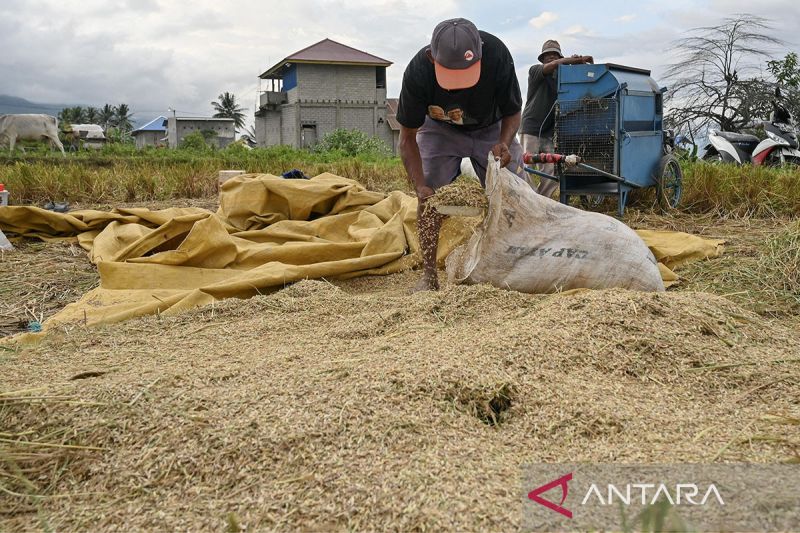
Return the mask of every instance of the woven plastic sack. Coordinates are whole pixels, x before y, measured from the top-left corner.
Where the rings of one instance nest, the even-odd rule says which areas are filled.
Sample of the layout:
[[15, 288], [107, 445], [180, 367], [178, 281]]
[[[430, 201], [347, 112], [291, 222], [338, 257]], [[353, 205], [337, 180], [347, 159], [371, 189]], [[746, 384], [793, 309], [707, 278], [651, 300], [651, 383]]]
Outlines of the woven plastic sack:
[[640, 237], [622, 222], [602, 214], [584, 211], [561, 204], [534, 192], [529, 185], [511, 172], [503, 168], [490, 155], [486, 180], [489, 208], [484, 221], [467, 243], [454, 250], [446, 261], [448, 278], [451, 282], [471, 284], [483, 283], [528, 293], [548, 293], [579, 288], [601, 289], [618, 288], [645, 291], [664, 291], [664, 285], [655, 257]]

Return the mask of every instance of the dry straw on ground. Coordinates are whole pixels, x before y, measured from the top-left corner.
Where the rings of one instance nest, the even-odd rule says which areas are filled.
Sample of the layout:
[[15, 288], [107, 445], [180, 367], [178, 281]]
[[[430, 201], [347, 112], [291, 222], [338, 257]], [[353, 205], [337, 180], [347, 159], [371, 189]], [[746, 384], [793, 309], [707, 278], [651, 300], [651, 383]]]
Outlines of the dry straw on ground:
[[99, 279], [95, 267], [88, 262], [85, 251], [73, 243], [45, 243], [28, 241], [15, 243], [16, 250], [11, 252], [0, 252], [0, 271], [2, 275], [0, 282], [0, 337], [14, 334], [26, 330], [31, 322], [42, 322], [98, 284]]
[[480, 286], [450, 287], [440, 293], [406, 294], [416, 274], [340, 282], [304, 281], [271, 295], [224, 303], [175, 318], [151, 317], [96, 329], [75, 329], [50, 338], [39, 346], [6, 355], [3, 390], [16, 391], [13, 402], [0, 397], [0, 424], [13, 454], [27, 448], [42, 453], [47, 442], [76, 449], [55, 448], [62, 456], [16, 457], [21, 473], [2, 461], [2, 485], [19, 494], [44, 494], [45, 498], [0, 494], [0, 529], [21, 530], [45, 525], [60, 531], [201, 530], [246, 527], [248, 531], [287, 530], [513, 531], [519, 527], [520, 464], [540, 462], [776, 462], [797, 459], [799, 434], [800, 337], [797, 332], [751, 313], [721, 297], [699, 293], [644, 294], [617, 290], [546, 296], [527, 295]]
[[[144, 530], [462, 530], [514, 531], [519, 525], [520, 465], [529, 462], [767, 462], [800, 461], [800, 338], [793, 286], [769, 282], [796, 273], [796, 232], [784, 221], [638, 215], [631, 210], [628, 222], [635, 227], [668, 228], [728, 240], [726, 256], [682, 269], [683, 284], [663, 295], [594, 290], [571, 295], [532, 296], [484, 287], [449, 287], [440, 293], [408, 295], [418, 273], [335, 282], [305, 281], [273, 294], [244, 301], [231, 300], [175, 318], [154, 316], [108, 327], [63, 331], [34, 348], [18, 350], [0, 344], [0, 530], [117, 531]], [[18, 254], [2, 257], [14, 281], [5, 286], [3, 313], [31, 297], [44, 317], [97, 281], [81, 252], [69, 245], [24, 245]], [[27, 315], [14, 307], [13, 319]]]
[[796, 295], [798, 305], [800, 305], [800, 220], [789, 224], [779, 232], [768, 239], [766, 243], [766, 252], [759, 261], [759, 274], [769, 283], [777, 286], [788, 293]]
[[[14, 252], [0, 252], [0, 338], [25, 331], [31, 322], [46, 320], [66, 305], [78, 300], [83, 294], [99, 284], [99, 277], [95, 266], [88, 262], [86, 252], [75, 243], [70, 241], [46, 243], [28, 240], [16, 240]], [[88, 209], [109, 210], [126, 207], [147, 207], [154, 210], [172, 207], [200, 207], [215, 211], [218, 203], [216, 199], [184, 199], [179, 201], [151, 202], [144, 206], [141, 202], [86, 206], [75, 204], [71, 209]]]
[[678, 290], [702, 291], [725, 296], [738, 304], [763, 316], [779, 320], [800, 329], [800, 289], [796, 281], [800, 258], [798, 243], [799, 228], [796, 221], [788, 221], [784, 219], [762, 219], [745, 217], [695, 216], [661, 216], [630, 211], [628, 224], [636, 228], [659, 228], [685, 232], [704, 237], [726, 240], [725, 253], [720, 258], [690, 264], [680, 270], [681, 282]]

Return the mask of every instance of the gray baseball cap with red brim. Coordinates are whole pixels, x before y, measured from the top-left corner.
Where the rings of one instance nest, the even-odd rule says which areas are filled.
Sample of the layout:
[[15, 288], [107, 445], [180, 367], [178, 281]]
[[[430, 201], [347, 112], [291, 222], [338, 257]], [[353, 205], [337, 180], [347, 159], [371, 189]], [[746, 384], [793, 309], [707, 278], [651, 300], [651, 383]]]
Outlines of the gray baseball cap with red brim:
[[482, 41], [477, 27], [471, 21], [461, 18], [457, 18], [440, 22], [433, 31], [430, 49], [434, 61], [437, 83], [443, 88], [449, 90], [463, 89], [475, 86], [480, 79], [482, 51]]

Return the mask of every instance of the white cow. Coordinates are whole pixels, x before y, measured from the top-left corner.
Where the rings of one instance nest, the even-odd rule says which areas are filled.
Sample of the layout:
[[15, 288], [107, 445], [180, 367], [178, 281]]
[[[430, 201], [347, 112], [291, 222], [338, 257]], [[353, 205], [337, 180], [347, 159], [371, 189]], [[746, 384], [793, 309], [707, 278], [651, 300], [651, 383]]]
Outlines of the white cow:
[[7, 115], [0, 115], [0, 139], [4, 138], [7, 139], [11, 150], [13, 152], [17, 140], [39, 140], [48, 139], [51, 144], [59, 148], [63, 155], [65, 155], [64, 148], [58, 137], [57, 120], [55, 117], [43, 114], [9, 114]]

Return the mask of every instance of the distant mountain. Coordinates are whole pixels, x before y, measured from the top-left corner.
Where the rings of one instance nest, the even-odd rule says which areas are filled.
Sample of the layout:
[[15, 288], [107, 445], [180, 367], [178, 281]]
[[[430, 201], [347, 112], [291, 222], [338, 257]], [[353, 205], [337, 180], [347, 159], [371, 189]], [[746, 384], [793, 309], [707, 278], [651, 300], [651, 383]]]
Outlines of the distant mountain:
[[32, 102], [22, 98], [6, 95], [0, 95], [0, 114], [46, 114], [56, 116], [64, 107], [70, 107], [70, 104], [45, 104]]

